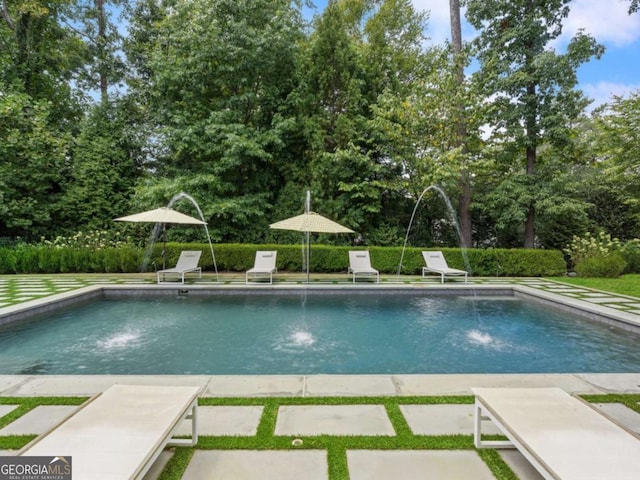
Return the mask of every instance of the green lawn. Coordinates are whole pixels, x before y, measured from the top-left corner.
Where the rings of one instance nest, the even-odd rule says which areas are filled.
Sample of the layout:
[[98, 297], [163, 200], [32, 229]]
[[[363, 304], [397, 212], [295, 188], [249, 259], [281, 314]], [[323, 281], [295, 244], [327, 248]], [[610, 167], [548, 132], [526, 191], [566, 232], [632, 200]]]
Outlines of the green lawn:
[[601, 290], [613, 293], [632, 296], [640, 298], [640, 274], [629, 274], [616, 278], [592, 278], [570, 277], [553, 277], [550, 279], [575, 285]]

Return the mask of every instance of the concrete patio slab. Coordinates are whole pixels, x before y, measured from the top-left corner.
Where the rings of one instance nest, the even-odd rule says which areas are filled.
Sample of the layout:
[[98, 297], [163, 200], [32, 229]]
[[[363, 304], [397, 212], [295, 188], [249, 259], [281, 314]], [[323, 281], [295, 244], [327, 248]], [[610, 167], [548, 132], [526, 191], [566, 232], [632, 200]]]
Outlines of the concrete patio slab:
[[435, 450], [409, 451], [349, 450], [347, 454], [347, 461], [351, 480], [421, 480], [425, 479], [434, 480], [496, 480], [487, 465], [483, 462], [475, 451], [445, 450], [439, 451]]
[[[199, 406], [197, 414], [198, 430], [198, 435], [221, 436], [252, 436], [256, 435], [258, 427], [262, 414], [263, 406]], [[191, 432], [191, 420], [182, 423], [177, 430], [177, 435], [189, 435]]]
[[555, 293], [584, 293], [588, 292], [587, 290], [575, 288], [567, 287], [549, 287], [546, 289]]
[[605, 374], [578, 374], [577, 376], [600, 391], [597, 393], [640, 393], [640, 374], [633, 373], [627, 374]]
[[[400, 409], [408, 424], [413, 434], [420, 435], [450, 435], [457, 434], [472, 435], [474, 430], [474, 406], [470, 404], [457, 405], [455, 404], [445, 404], [441, 405], [401, 405]], [[501, 432], [491, 423], [487, 423], [483, 428], [483, 432], [490, 434], [497, 434]]]
[[166, 385], [189, 386], [199, 386], [203, 388], [207, 385], [210, 377], [206, 376], [175, 375], [169, 376], [135, 375], [83, 375], [79, 376], [69, 375], [48, 375], [44, 376], [32, 376], [22, 383], [13, 388], [6, 389], [2, 394], [16, 396], [92, 396], [105, 390], [114, 384], [137, 385]]
[[395, 375], [394, 379], [400, 395], [425, 395], [429, 396], [444, 395], [472, 395], [471, 387], [546, 387], [557, 386], [570, 393], [602, 393], [588, 382], [573, 374], [460, 374], [456, 375], [436, 374], [429, 375]]
[[619, 403], [598, 403], [592, 404], [604, 413], [604, 414], [633, 432], [640, 434], [640, 414], [624, 405]]
[[265, 376], [257, 375], [243, 375], [241, 376], [213, 376], [202, 396], [221, 397], [271, 396], [302, 396], [304, 385], [304, 377], [292, 375], [269, 375]]
[[161, 476], [162, 472], [166, 465], [173, 455], [173, 451], [171, 450], [165, 449], [158, 457], [149, 470], [145, 475], [142, 480], [156, 480]]
[[29, 435], [33, 434], [38, 435], [43, 433], [60, 423], [79, 408], [78, 406], [39, 406], [17, 419], [0, 430], [0, 435]]
[[395, 431], [387, 415], [386, 410], [383, 405], [319, 405], [309, 406], [295, 405], [293, 406], [280, 406], [278, 413], [275, 429], [275, 435], [291, 435], [312, 436], [325, 434], [330, 435], [366, 435], [395, 436]]
[[306, 378], [304, 396], [366, 396], [395, 395], [396, 389], [391, 377], [387, 375], [311, 375]]
[[598, 304], [606, 304], [627, 303], [634, 302], [634, 300], [628, 298], [609, 296], [608, 297], [596, 298], [584, 298], [587, 302]]
[[520, 452], [515, 449], [501, 449], [497, 451], [502, 458], [517, 476], [519, 480], [545, 480], [542, 476]]
[[201, 480], [205, 479], [226, 480], [264, 480], [268, 479], [289, 480], [327, 480], [328, 474], [327, 453], [323, 450], [277, 451], [250, 451], [246, 450], [224, 451], [213, 451], [196, 450], [182, 477], [182, 480]]
[[0, 375], [0, 395], [6, 396], [10, 395], [7, 392], [21, 383], [29, 379], [30, 377], [26, 375]]
[[16, 454], [17, 452], [17, 450], [0, 450], [0, 456], [11, 456]]
[[6, 415], [17, 408], [18, 408], [18, 405], [0, 405], [0, 418]]

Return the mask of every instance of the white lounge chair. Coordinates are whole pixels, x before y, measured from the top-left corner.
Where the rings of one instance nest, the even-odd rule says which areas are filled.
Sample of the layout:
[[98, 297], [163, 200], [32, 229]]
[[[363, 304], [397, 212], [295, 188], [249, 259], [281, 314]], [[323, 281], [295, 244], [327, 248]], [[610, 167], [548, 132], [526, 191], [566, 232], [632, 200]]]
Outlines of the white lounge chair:
[[422, 277], [425, 277], [427, 273], [435, 273], [441, 275], [441, 283], [444, 283], [445, 277], [450, 276], [450, 277], [457, 276], [464, 276], [465, 282], [468, 282], [468, 272], [463, 270], [455, 269], [449, 267], [441, 251], [423, 251], [422, 253], [426, 266], [422, 268]]
[[[62, 423], [25, 446], [18, 454], [28, 456], [48, 456], [63, 455], [70, 458], [73, 479], [109, 480], [141, 479], [149, 469], [165, 447], [171, 445], [192, 446], [197, 443], [197, 400], [200, 387], [184, 386], [160, 386], [114, 385], [85, 404]], [[171, 437], [185, 418], [192, 422], [192, 437], [175, 439]]]
[[360, 275], [361, 276], [369, 277], [376, 276], [376, 283], [379, 283], [379, 271], [371, 267], [370, 255], [368, 251], [360, 251], [349, 251], [349, 259], [350, 265], [348, 270], [353, 276], [353, 283], [356, 283], [356, 276]]
[[[477, 448], [517, 448], [545, 479], [580, 480], [599, 480], [603, 479], [630, 480], [640, 478], [640, 439], [599, 412], [585, 402], [570, 395], [558, 388], [472, 388], [476, 397], [474, 442]], [[482, 441], [482, 420], [489, 418], [507, 437], [509, 441]]]
[[269, 284], [271, 284], [273, 280], [273, 273], [277, 273], [276, 263], [277, 251], [257, 251], [256, 254], [253, 268], [246, 271], [245, 278], [245, 283], [249, 284], [249, 274], [253, 275], [254, 280], [259, 277], [264, 277], [268, 275], [269, 279]]
[[[183, 285], [185, 280], [185, 274], [191, 272], [199, 272], [199, 278], [201, 278], [201, 267], [197, 266], [202, 253], [201, 251], [182, 251], [178, 260], [176, 267], [157, 271], [157, 283], [165, 283], [164, 281], [166, 276], [179, 276]], [[165, 282], [169, 284], [174, 282]]]

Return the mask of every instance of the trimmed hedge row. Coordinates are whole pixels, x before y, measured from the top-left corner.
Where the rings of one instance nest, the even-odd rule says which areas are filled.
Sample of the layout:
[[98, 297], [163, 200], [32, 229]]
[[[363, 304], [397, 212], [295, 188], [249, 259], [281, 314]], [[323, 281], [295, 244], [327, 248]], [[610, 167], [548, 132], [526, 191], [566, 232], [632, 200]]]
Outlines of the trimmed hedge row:
[[[122, 247], [99, 250], [22, 245], [17, 248], [0, 248], [0, 274], [29, 273], [124, 273], [141, 271], [145, 255], [145, 250], [131, 247]], [[475, 276], [556, 276], [566, 273], [566, 265], [561, 251], [525, 249], [468, 249], [464, 251], [458, 248], [441, 248], [450, 267], [468, 270]], [[278, 250], [277, 265], [279, 271], [303, 271], [303, 249], [302, 245], [217, 244], [213, 246], [218, 271], [241, 272], [253, 267], [256, 250]], [[348, 267], [348, 251], [356, 248], [351, 247], [312, 245], [311, 250], [310, 270], [317, 273], [346, 272]], [[391, 274], [397, 273], [402, 253], [402, 247], [369, 247], [372, 265], [382, 273]], [[214, 265], [208, 244], [192, 244], [170, 243], [166, 246], [166, 266], [173, 268], [182, 250], [199, 250], [203, 252], [200, 263], [204, 271], [213, 271]], [[420, 248], [406, 248], [403, 259], [402, 274], [420, 274], [424, 263]], [[162, 264], [162, 245], [156, 245], [147, 261], [147, 270], [161, 269]], [[463, 253], [467, 256], [468, 263], [464, 260]]]

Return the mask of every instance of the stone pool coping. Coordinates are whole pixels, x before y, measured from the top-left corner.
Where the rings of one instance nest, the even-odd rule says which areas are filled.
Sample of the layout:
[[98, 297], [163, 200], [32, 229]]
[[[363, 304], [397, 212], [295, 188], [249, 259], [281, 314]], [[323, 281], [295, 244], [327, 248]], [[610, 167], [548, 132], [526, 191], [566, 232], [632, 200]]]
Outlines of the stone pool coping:
[[239, 398], [262, 397], [355, 397], [472, 395], [471, 387], [558, 387], [570, 393], [583, 394], [640, 393], [640, 373], [582, 373], [578, 374], [423, 374], [401, 375], [171, 375], [0, 375], [0, 397], [71, 396], [90, 396], [101, 392], [115, 384], [158, 385], [184, 385], [201, 387], [201, 397], [228, 397]]

